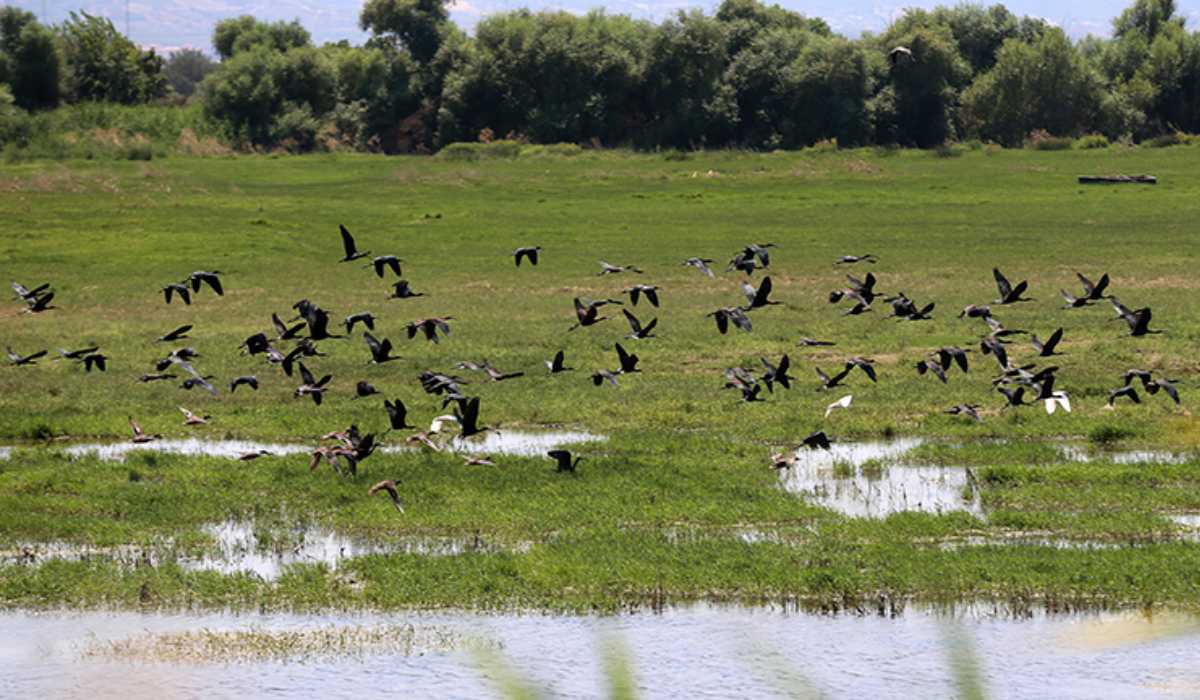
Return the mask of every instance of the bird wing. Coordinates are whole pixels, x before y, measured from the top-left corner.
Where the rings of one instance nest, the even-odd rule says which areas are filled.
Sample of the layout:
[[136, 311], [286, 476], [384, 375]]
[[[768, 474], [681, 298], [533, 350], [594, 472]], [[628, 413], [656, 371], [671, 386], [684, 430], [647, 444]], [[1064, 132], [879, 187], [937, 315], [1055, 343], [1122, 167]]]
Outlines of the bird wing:
[[1110, 278], [1108, 273], [1104, 273], [1091, 292], [1091, 296], [1095, 298], [1099, 298], [1107, 288], [1110, 282]]
[[357, 251], [354, 239], [344, 225], [339, 224], [339, 228], [343, 244], [346, 257], [350, 257], [356, 254]]
[[301, 374], [301, 378], [305, 385], [312, 386], [315, 382], [315, 378], [302, 362], [297, 364]]
[[747, 332], [752, 332], [752, 325], [750, 319], [739, 309], [735, 309], [729, 312], [729, 317], [738, 328]]
[[[1089, 279], [1079, 272], [1075, 273], [1082, 286], [1086, 296], [1091, 296], [1097, 288]], [[1064, 296], [1066, 296], [1064, 291]]]
[[722, 334], [726, 334], [728, 330], [729, 316], [724, 310], [718, 310], [712, 314], [715, 320], [718, 331]]
[[771, 278], [769, 276], [764, 277], [756, 293], [752, 299], [752, 304], [756, 306], [761, 306], [765, 305], [772, 290], [772, 283]]
[[555, 355], [552, 364], [552, 368], [561, 370], [565, 359], [565, 354], [563, 350], [559, 350]]
[[626, 309], [621, 309], [628, 322], [634, 335], [642, 335], [642, 327], [638, 319], [630, 312]]
[[999, 293], [1001, 298], [1006, 298], [1012, 293], [1012, 287], [1007, 278], [1002, 274], [998, 268], [993, 268], [993, 275], [995, 279]]
[[219, 296], [223, 296], [223, 289], [219, 277], [215, 274], [206, 274], [201, 279], [208, 284], [213, 291]]
[[754, 305], [756, 298], [756, 291], [754, 287], [747, 282], [741, 282], [741, 289], [748, 302], [752, 305]]
[[1044, 352], [1053, 352], [1061, 340], [1063, 336], [1064, 329], [1060, 327], [1055, 331], [1043, 345], [1044, 349]]
[[382, 349], [380, 342], [371, 334], [368, 332], [364, 332], [363, 336], [373, 356], [378, 356]]
[[137, 421], [131, 417], [129, 419], [129, 424], [132, 430], [134, 437], [137, 437], [143, 435], [143, 432], [141, 427]]

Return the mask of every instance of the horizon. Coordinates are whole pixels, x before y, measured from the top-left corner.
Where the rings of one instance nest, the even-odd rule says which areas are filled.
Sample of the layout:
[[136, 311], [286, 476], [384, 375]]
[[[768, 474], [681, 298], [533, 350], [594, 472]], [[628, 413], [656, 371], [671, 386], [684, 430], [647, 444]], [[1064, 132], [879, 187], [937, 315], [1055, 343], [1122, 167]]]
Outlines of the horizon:
[[[299, 19], [318, 44], [343, 40], [360, 45], [369, 36], [357, 27], [362, 0], [334, 0], [325, 3], [308, 0], [278, 0], [269, 4], [248, 0], [163, 0], [156, 2], [132, 0], [90, 0], [86, 2], [66, 2], [51, 0], [19, 0], [8, 4], [35, 13], [43, 23], [56, 24], [66, 19], [72, 10], [105, 17], [138, 44], [167, 53], [189, 47], [212, 54], [211, 37], [216, 21], [245, 14], [270, 21]], [[604, 3], [587, 0], [568, 0], [556, 3], [529, 4], [511, 0], [459, 0], [449, 7], [452, 21], [469, 33], [486, 16], [527, 7], [532, 10], [562, 10], [579, 14], [595, 9], [660, 22], [681, 9], [701, 9], [710, 15], [720, 2], [691, 2], [687, 0], [618, 0]], [[955, 0], [824, 0], [774, 3], [807, 16], [824, 18], [834, 32], [854, 39], [866, 32], [881, 32], [908, 8], [929, 9], [939, 5], [954, 6]], [[1015, 0], [1003, 3], [1013, 14], [1039, 17], [1063, 29], [1074, 41], [1089, 35], [1110, 36], [1112, 21], [1132, 0], [1059, 0], [1048, 4], [1034, 0]], [[1200, 0], [1179, 0], [1178, 14], [1185, 18], [1189, 27], [1200, 26]]]

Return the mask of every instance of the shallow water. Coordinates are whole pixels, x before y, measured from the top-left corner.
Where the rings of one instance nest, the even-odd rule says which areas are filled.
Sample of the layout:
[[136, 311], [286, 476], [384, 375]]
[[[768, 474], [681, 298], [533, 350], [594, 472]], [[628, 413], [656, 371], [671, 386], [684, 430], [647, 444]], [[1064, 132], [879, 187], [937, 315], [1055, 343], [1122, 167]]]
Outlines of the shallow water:
[[[606, 436], [580, 431], [530, 431], [510, 430], [494, 431], [490, 430], [468, 438], [454, 437], [444, 444], [444, 448], [455, 452], [488, 455], [505, 455], [530, 457], [545, 456], [547, 451], [570, 444], [606, 440]], [[410, 451], [417, 448], [398, 445], [389, 445], [380, 449], [386, 453], [403, 452]]]
[[814, 503], [853, 517], [884, 518], [894, 513], [909, 511], [936, 513], [962, 511], [982, 516], [983, 512], [978, 489], [969, 470], [959, 467], [923, 466], [894, 464], [922, 441], [916, 439], [902, 439], [889, 442], [835, 443], [830, 450], [799, 449], [795, 466], [780, 471], [781, 483], [787, 491], [802, 495]]
[[[895, 618], [815, 615], [730, 607], [698, 606], [664, 612], [614, 617], [424, 613], [345, 615], [172, 615], [124, 613], [0, 613], [0, 667], [0, 697], [119, 697], [123, 700], [168, 697], [248, 698], [495, 697], [494, 670], [482, 671], [474, 653], [438, 649], [421, 655], [381, 652], [303, 662], [188, 663], [115, 659], [87, 653], [112, 642], [203, 628], [215, 632], [238, 630], [282, 631], [347, 626], [410, 625], [422, 629], [435, 627], [495, 641], [517, 674], [554, 697], [607, 697], [608, 685], [601, 667], [605, 649], [615, 640], [627, 650], [639, 696], [647, 698], [783, 697], [801, 695], [807, 687], [834, 698], [875, 697], [950, 697], [956, 694], [947, 651], [954, 642], [945, 617], [913, 608]], [[1200, 621], [1175, 615], [1103, 614], [1014, 620], [977, 607], [956, 624], [976, 654], [990, 697], [1123, 698], [1193, 697], [1200, 693], [1200, 667], [1195, 663]]]
[[191, 438], [189, 439], [167, 439], [138, 444], [126, 442], [73, 444], [63, 448], [63, 452], [72, 457], [93, 456], [103, 460], [123, 461], [128, 454], [138, 452], [162, 453], [189, 456], [209, 456], [235, 459], [248, 452], [255, 452], [265, 450], [275, 455], [291, 455], [311, 452], [312, 447], [306, 445], [277, 443], [268, 443], [239, 440], [214, 440]]
[[[190, 456], [206, 456], [236, 459], [249, 452], [267, 451], [276, 456], [283, 456], [310, 453], [316, 444], [274, 443], [239, 440], [188, 439], [164, 439], [145, 443], [117, 442], [102, 442], [67, 444], [61, 447], [63, 452], [73, 458], [84, 456], [95, 456], [103, 460], [122, 461], [131, 453], [160, 453]], [[533, 431], [506, 430], [485, 432], [467, 439], [455, 437], [446, 442], [445, 448], [457, 452], [520, 456], [544, 456], [547, 451], [567, 444], [606, 440], [605, 436], [579, 431]], [[414, 448], [399, 444], [381, 446], [379, 451], [385, 453], [411, 452]], [[13, 447], [0, 447], [0, 459], [9, 458]], [[404, 438], [396, 436], [394, 441], [400, 444]]]
[[324, 564], [334, 571], [347, 560], [370, 555], [408, 553], [430, 556], [448, 556], [473, 551], [528, 551], [532, 544], [528, 542], [501, 544], [477, 537], [457, 537], [413, 536], [376, 541], [345, 536], [320, 526], [305, 526], [283, 531], [260, 530], [250, 521], [231, 520], [204, 526], [200, 529], [214, 541], [213, 549], [198, 556], [178, 551], [170, 541], [147, 546], [98, 547], [67, 542], [21, 543], [7, 550], [0, 550], [0, 565], [36, 565], [49, 561], [110, 561], [130, 566], [145, 564], [156, 566], [171, 561], [185, 569], [199, 571], [214, 571], [224, 574], [251, 573], [267, 581], [277, 580], [292, 564]]
[[1178, 464], [1188, 461], [1192, 456], [1192, 452], [1175, 452], [1164, 450], [1107, 450], [1078, 445], [1068, 445], [1060, 448], [1060, 453], [1065, 461], [1083, 462], [1104, 461], [1119, 464]]

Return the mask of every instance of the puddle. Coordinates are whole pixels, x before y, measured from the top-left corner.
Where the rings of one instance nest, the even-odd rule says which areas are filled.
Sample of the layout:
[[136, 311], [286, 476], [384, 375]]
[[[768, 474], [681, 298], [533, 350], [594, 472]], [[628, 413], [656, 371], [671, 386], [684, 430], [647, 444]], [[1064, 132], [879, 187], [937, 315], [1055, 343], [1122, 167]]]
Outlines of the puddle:
[[[190, 456], [205, 456], [236, 459], [247, 453], [265, 450], [277, 456], [310, 454], [315, 444], [285, 443], [269, 443], [241, 440], [212, 440], [192, 438], [188, 439], [164, 439], [146, 443], [116, 442], [71, 444], [60, 447], [63, 452], [73, 458], [93, 456], [103, 460], [122, 461], [132, 452], [150, 452]], [[544, 456], [546, 451], [565, 445], [575, 443], [607, 440], [605, 436], [579, 431], [527, 431], [506, 430], [486, 432], [468, 439], [453, 437], [445, 446], [452, 451], [529, 457]], [[393, 443], [379, 448], [382, 453], [399, 453], [410, 452], [414, 449], [403, 445], [403, 435], [393, 435]], [[0, 460], [11, 456], [12, 446], [0, 447]]]
[[960, 511], [982, 516], [983, 512], [978, 490], [969, 471], [961, 467], [906, 465], [896, 464], [909, 450], [923, 443], [917, 439], [902, 439], [894, 441], [834, 444], [829, 451], [801, 449], [797, 454], [797, 462], [792, 468], [780, 470], [781, 483], [787, 491], [804, 496], [814, 503], [853, 517], [885, 518], [893, 513], [911, 511], [938, 513]]
[[251, 573], [267, 581], [277, 580], [289, 566], [300, 564], [323, 564], [335, 571], [345, 560], [377, 554], [418, 554], [428, 556], [449, 556], [470, 552], [494, 552], [498, 551], [527, 552], [532, 546], [531, 541], [502, 545], [476, 537], [461, 538], [428, 536], [412, 536], [374, 540], [351, 538], [322, 527], [305, 527], [282, 531], [259, 530], [249, 521], [226, 521], [205, 526], [200, 529], [214, 541], [213, 549], [198, 556], [178, 551], [171, 541], [147, 546], [98, 547], [65, 542], [20, 543], [8, 550], [0, 550], [0, 565], [35, 565], [49, 561], [78, 561], [101, 560], [129, 566], [145, 565], [156, 566], [170, 561], [187, 570], [218, 572], [224, 574]]
[[992, 546], [1005, 547], [1044, 547], [1062, 550], [1116, 550], [1150, 546], [1175, 542], [1200, 542], [1200, 532], [1195, 533], [1185, 533], [1180, 536], [1164, 536], [1151, 539], [1103, 540], [1078, 539], [1048, 536], [973, 536], [949, 539], [938, 543], [938, 548], [948, 552], [966, 548]]
[[152, 452], [190, 456], [208, 456], [235, 459], [246, 453], [265, 450], [276, 455], [291, 455], [311, 452], [312, 447], [296, 444], [264, 443], [239, 440], [210, 440], [194, 439], [167, 439], [137, 444], [129, 442], [97, 443], [77, 444], [64, 447], [63, 452], [72, 457], [95, 456], [99, 459], [113, 461], [123, 461], [130, 452]]
[[[1194, 697], [1200, 693], [1200, 669], [1195, 662], [1200, 620], [1179, 614], [1108, 613], [1014, 618], [991, 605], [970, 606], [953, 617], [913, 606], [894, 617], [829, 615], [703, 605], [651, 613], [612, 617], [520, 614], [437, 613], [276, 615], [0, 612], [0, 667], [0, 697], [117, 697], [129, 699], [187, 696], [305, 698], [365, 698], [400, 693], [406, 697], [498, 697], [497, 679], [514, 674], [548, 697], [605, 698], [611, 686], [605, 674], [605, 651], [615, 639], [629, 660], [635, 695], [642, 697], [952, 697], [961, 695], [951, 663], [951, 645], [965, 642], [979, 665], [981, 681], [992, 698], [1042, 697], [1052, 687], [1055, 698], [1129, 698]], [[500, 651], [506, 670], [481, 669], [478, 653], [463, 647], [460, 640], [481, 640]], [[337, 635], [332, 649], [312, 657], [288, 655], [286, 647], [328, 634]], [[371, 643], [382, 629], [432, 634], [435, 643], [410, 646], [400, 631], [400, 646]], [[252, 640], [247, 654], [216, 648], [216, 640]], [[95, 653], [115, 649], [137, 653]]]
[[[445, 448], [455, 452], [530, 457], [544, 457], [547, 451], [569, 444], [607, 440], [606, 436], [579, 431], [544, 431], [538, 432], [511, 430], [490, 431], [468, 438], [454, 437], [445, 444]], [[380, 449], [385, 453], [408, 452], [415, 448], [399, 445], [389, 445]]]
[[1060, 448], [1062, 459], [1066, 461], [1083, 462], [1103, 461], [1118, 464], [1178, 464], [1186, 462], [1193, 457], [1192, 453], [1186, 452], [1174, 452], [1163, 450], [1106, 450], [1077, 445], [1068, 445]]
[[1184, 514], [1169, 514], [1164, 517], [1179, 525], [1193, 529], [1200, 530], [1200, 513], [1188, 513]]

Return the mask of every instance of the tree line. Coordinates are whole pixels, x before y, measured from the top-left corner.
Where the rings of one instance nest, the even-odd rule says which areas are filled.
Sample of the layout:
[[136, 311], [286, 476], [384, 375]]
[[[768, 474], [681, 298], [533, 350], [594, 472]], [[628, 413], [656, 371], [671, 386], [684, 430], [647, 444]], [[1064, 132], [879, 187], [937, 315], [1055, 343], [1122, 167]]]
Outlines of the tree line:
[[206, 119], [235, 146], [306, 151], [330, 143], [383, 152], [432, 151], [452, 142], [509, 137], [540, 143], [565, 142], [643, 148], [799, 148], [830, 139], [843, 146], [873, 144], [930, 147], [970, 137], [1016, 147], [1035, 132], [1068, 138], [1091, 134], [1139, 140], [1171, 132], [1200, 132], [1200, 33], [1188, 32], [1173, 0], [1137, 0], [1113, 20], [1113, 37], [1071, 41], [1062, 30], [1040, 19], [1016, 16], [1000, 4], [910, 9], [886, 31], [852, 40], [835, 34], [824, 21], [756, 0], [724, 0], [713, 14], [685, 10], [658, 24], [595, 10], [582, 16], [561, 12], [518, 10], [485, 17], [470, 37], [450, 21], [446, 0], [368, 0], [359, 21], [371, 37], [360, 47], [341, 42], [316, 46], [301, 22], [264, 22], [250, 16], [222, 20], [214, 29], [212, 45], [219, 62], [194, 49], [164, 58], [136, 46], [104, 19], [80, 13], [53, 27], [42, 26], [30, 13], [11, 7], [0, 9], [0, 105], [40, 111], [66, 103], [97, 101], [137, 104], [170, 99], [199, 101]]

